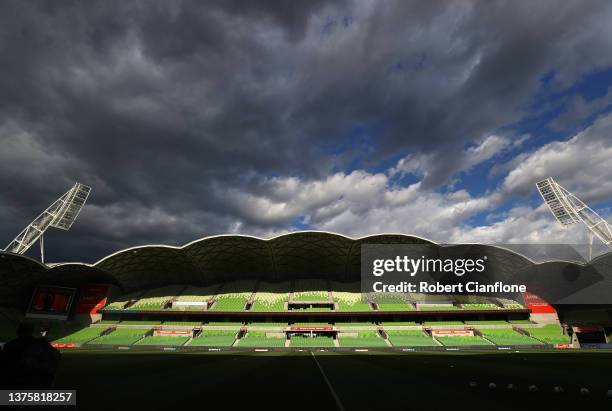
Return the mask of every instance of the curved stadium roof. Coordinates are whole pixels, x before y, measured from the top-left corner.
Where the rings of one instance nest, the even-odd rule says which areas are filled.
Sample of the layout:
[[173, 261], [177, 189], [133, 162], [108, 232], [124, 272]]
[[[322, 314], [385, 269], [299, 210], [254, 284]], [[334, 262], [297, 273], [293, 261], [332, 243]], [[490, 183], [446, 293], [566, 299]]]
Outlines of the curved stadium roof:
[[[258, 279], [268, 281], [276, 281], [310, 277], [321, 277], [339, 281], [358, 281], [360, 277], [361, 244], [435, 244], [431, 241], [420, 237], [397, 234], [383, 234], [354, 239], [334, 233], [307, 231], [287, 234], [266, 240], [254, 237], [239, 235], [223, 235], [204, 238], [180, 247], [157, 245], [134, 247], [114, 253], [93, 264], [71, 263], [46, 266], [26, 256], [0, 252], [0, 304], [14, 304], [19, 299], [28, 299], [33, 285], [41, 283], [72, 286], [88, 282], [114, 283], [127, 291], [140, 288], [147, 288], [177, 283], [194, 284], [207, 284], [242, 279]], [[536, 265], [528, 259], [514, 252], [501, 248], [484, 245], [464, 245], [479, 254], [486, 253], [497, 277], [509, 278], [519, 270], [528, 270]], [[557, 262], [564, 265], [579, 267], [573, 263]]]

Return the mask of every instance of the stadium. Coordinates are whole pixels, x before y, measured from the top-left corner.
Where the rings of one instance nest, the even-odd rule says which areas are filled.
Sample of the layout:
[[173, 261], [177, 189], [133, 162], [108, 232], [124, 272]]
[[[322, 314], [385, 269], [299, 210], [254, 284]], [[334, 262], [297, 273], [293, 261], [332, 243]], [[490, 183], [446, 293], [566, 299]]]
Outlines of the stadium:
[[[580, 317], [575, 310], [558, 309], [534, 296], [517, 294], [514, 299], [478, 295], [400, 294], [360, 293], [360, 251], [363, 244], [422, 244], [430, 241], [418, 237], [401, 235], [380, 235], [354, 239], [326, 232], [297, 232], [266, 240], [246, 236], [226, 235], [205, 238], [179, 248], [167, 246], [142, 246], [119, 251], [93, 264], [68, 263], [46, 266], [28, 257], [7, 253], [0, 254], [3, 283], [3, 302], [5, 317], [19, 317], [19, 313], [35, 318], [52, 320], [58, 314], [82, 323], [92, 322], [89, 327], [63, 335], [51, 325], [48, 331], [55, 344], [63, 348], [95, 346], [102, 347], [171, 347], [177, 350], [201, 349], [205, 347], [236, 350], [326, 348], [334, 350], [372, 349], [395, 350], [444, 350], [450, 347], [492, 349], [520, 347], [543, 348], [562, 348], [593, 344], [606, 344], [610, 335], [609, 323], [594, 323], [595, 313]], [[510, 273], [534, 264], [520, 254], [485, 245], [473, 246], [490, 256], [491, 264]], [[44, 293], [65, 304], [61, 309], [36, 307]], [[603, 256], [594, 263], [608, 265], [611, 256]]]
[[[78, 387], [88, 409], [107, 409], [95, 400], [97, 390], [116, 390], [117, 372], [135, 378], [138, 389], [123, 394], [125, 403], [174, 406], [185, 385], [200, 373], [230, 391], [237, 382], [255, 396], [272, 381], [280, 398], [295, 402], [296, 386], [313, 384], [324, 405], [342, 409], [395, 403], [396, 382], [376, 385], [383, 395], [360, 398], [351, 395], [360, 384], [371, 384], [360, 372], [401, 380], [412, 367], [417, 374], [408, 373], [413, 389], [435, 395], [436, 388], [452, 391], [454, 396], [436, 400], [443, 405], [474, 398], [475, 391], [482, 404], [498, 402], [499, 395], [522, 396], [531, 403], [565, 401], [573, 396], [549, 397], [565, 389], [553, 384], [562, 370], [577, 366], [606, 367], [610, 361], [605, 351], [612, 347], [612, 308], [594, 294], [587, 294], [590, 304], [572, 303], [572, 296], [593, 288], [607, 296], [612, 281], [611, 252], [585, 262], [557, 261], [536, 262], [508, 248], [480, 244], [440, 245], [421, 237], [398, 234], [382, 234], [358, 238], [320, 231], [295, 232], [268, 239], [239, 235], [209, 236], [182, 246], [146, 245], [120, 250], [94, 263], [44, 263], [43, 233], [50, 228], [69, 229], [85, 204], [90, 188], [78, 183], [21, 232], [0, 255], [0, 342], [12, 340], [21, 321], [35, 323], [36, 333], [65, 354], [56, 387]], [[485, 256], [477, 262], [488, 268], [472, 271], [467, 293], [455, 293], [456, 286], [423, 292], [370, 292], [362, 287], [364, 259], [369, 246], [429, 248], [438, 257], [449, 251], [454, 256]], [[604, 379], [588, 378], [589, 388], [575, 386], [583, 383], [568, 373], [558, 381], [584, 400], [584, 390], [598, 390], [593, 402], [611, 395]], [[523, 276], [551, 286], [557, 292], [497, 292]], [[431, 375], [447, 371], [450, 366], [455, 377], [431, 386]], [[152, 386], [160, 386], [164, 397], [143, 397], [141, 392]], [[41, 245], [39, 261], [24, 254], [36, 241]], [[212, 396], [208, 403], [217, 403], [213, 384], [202, 389]], [[503, 394], [490, 392], [499, 384], [508, 384]], [[248, 370], [256, 370], [262, 378], [251, 379]], [[549, 393], [533, 397], [539, 386]], [[195, 392], [186, 396], [192, 404]], [[565, 303], [556, 305], [549, 296]], [[109, 404], [122, 404], [116, 397]], [[514, 367], [519, 360], [525, 368]], [[462, 270], [467, 260], [461, 259]]]

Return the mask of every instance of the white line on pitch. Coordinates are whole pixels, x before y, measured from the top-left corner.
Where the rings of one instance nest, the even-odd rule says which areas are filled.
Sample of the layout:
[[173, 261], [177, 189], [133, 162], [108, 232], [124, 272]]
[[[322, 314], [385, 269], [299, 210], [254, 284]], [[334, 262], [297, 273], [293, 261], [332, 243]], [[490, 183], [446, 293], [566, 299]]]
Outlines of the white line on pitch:
[[329, 380], [313, 352], [311, 350], [311, 354], [321, 373], [334, 399], [340, 411], [345, 411], [345, 409], [339, 397], [333, 388]]

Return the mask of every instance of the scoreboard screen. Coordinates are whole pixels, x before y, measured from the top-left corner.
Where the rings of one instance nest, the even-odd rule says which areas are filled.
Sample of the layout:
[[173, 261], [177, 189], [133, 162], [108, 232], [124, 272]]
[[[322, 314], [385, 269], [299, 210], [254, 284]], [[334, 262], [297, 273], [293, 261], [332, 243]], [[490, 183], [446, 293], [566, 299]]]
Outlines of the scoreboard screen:
[[76, 291], [74, 288], [51, 286], [37, 286], [34, 292], [27, 312], [25, 317], [32, 318], [67, 319]]

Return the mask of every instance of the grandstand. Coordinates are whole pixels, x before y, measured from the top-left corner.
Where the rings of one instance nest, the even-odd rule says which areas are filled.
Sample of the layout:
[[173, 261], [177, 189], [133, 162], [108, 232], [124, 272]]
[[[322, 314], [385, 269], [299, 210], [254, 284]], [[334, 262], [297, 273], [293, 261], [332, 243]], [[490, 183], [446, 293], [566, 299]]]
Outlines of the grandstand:
[[244, 311], [254, 291], [256, 282], [251, 280], [252, 281], [237, 281], [228, 283], [223, 285], [217, 295], [210, 309], [214, 311]]
[[171, 309], [175, 310], [184, 311], [196, 310], [197, 311], [208, 308], [209, 305], [214, 296], [219, 292], [220, 286], [218, 283], [207, 287], [189, 286], [182, 291], [182, 293], [172, 300]]
[[329, 287], [326, 281], [318, 279], [299, 279], [294, 282], [293, 289], [291, 296], [291, 303], [308, 302], [330, 302], [330, 294]]
[[86, 344], [95, 344], [118, 345], [131, 345], [142, 339], [148, 331], [140, 329], [135, 329], [117, 328], [115, 329], [109, 329], [107, 333], [102, 333], [99, 337], [92, 340]]
[[188, 346], [192, 346], [215, 347], [217, 346], [222, 347], [229, 347], [233, 345], [236, 339], [236, 331], [218, 330], [204, 330], [189, 342]]
[[268, 283], [262, 282], [259, 287], [259, 291], [255, 294], [255, 301], [250, 311], [271, 312], [281, 312], [286, 310], [289, 299], [290, 282], [274, 283]]
[[338, 339], [340, 347], [386, 347], [388, 346], [385, 339], [376, 331], [372, 330], [367, 331], [345, 332], [338, 333]]
[[107, 310], [122, 310], [136, 302], [140, 297], [143, 293], [143, 291], [137, 291], [125, 295], [120, 297], [114, 301], [108, 304], [104, 308]]
[[84, 328], [76, 332], [54, 340], [51, 342], [58, 344], [76, 344], [81, 345], [91, 341], [99, 337], [102, 332], [106, 331], [106, 329], [96, 328]]
[[485, 339], [477, 335], [434, 335], [434, 339], [435, 339], [445, 346], [489, 346], [493, 344]]
[[570, 342], [569, 336], [564, 334], [560, 326], [555, 324], [549, 324], [539, 328], [530, 328], [525, 330], [531, 337], [536, 339], [546, 344], [569, 344]]
[[503, 346], [504, 345], [512, 346], [527, 345], [536, 345], [541, 344], [541, 342], [525, 334], [510, 328], [504, 328], [502, 329], [481, 329], [482, 336], [494, 344]]
[[[545, 347], [570, 344], [570, 335], [563, 332], [557, 314], [534, 313], [521, 295], [502, 297], [495, 295], [452, 295], [415, 293], [399, 294], [361, 293], [359, 278], [359, 244], [353, 240], [324, 233], [298, 233], [267, 241], [233, 236], [203, 240], [189, 245], [189, 251], [174, 248], [170, 255], [167, 248], [143, 247], [117, 253], [92, 266], [69, 265], [70, 270], [84, 270], [80, 278], [86, 278], [94, 265], [97, 275], [108, 275], [109, 295], [94, 315], [82, 315], [79, 321], [61, 327], [45, 325], [48, 338], [59, 345], [94, 346], [98, 345], [142, 347], [173, 347], [179, 350], [217, 348], [247, 350], [253, 348], [288, 349], [317, 347], [345, 349], [366, 348], [389, 350], [411, 347], [438, 349], [445, 347]], [[244, 243], [261, 245], [244, 266], [233, 255], [235, 246]], [[0, 314], [0, 342], [14, 337], [14, 322], [6, 321], [9, 317]], [[494, 249], [500, 255], [497, 264], [511, 268], [514, 261], [526, 262], [514, 253]], [[3, 255], [0, 268], [8, 272], [24, 257]], [[383, 237], [375, 239], [388, 243], [414, 243], [415, 239], [405, 236]], [[328, 254], [329, 249], [344, 243], [342, 252]], [[471, 335], [441, 334], [437, 332], [461, 331]], [[57, 267], [49, 267], [51, 274], [61, 276]], [[229, 239], [232, 245], [214, 251]], [[176, 336], [159, 332], [177, 331]], [[498, 258], [487, 247], [492, 259]], [[65, 282], [76, 288], [81, 285]]]
[[141, 296], [132, 304], [125, 307], [123, 309], [146, 311], [162, 310], [167, 307], [169, 308], [171, 300], [186, 287], [183, 285], [169, 285], [171, 286], [162, 287], [151, 290], [148, 291]]
[[403, 294], [377, 293], [372, 299], [375, 309], [379, 311], [411, 311], [416, 309], [412, 302], [407, 295]]
[[339, 311], [354, 312], [367, 312], [372, 310], [370, 303], [368, 300], [369, 295], [364, 295], [359, 292], [360, 287], [360, 283], [351, 283], [331, 282], [332, 297], [335, 302], [335, 309]]
[[329, 336], [311, 336], [307, 334], [305, 335], [300, 334], [296, 334], [291, 336], [289, 341], [290, 347], [295, 348], [331, 348], [335, 347], [335, 343], [333, 338]]
[[422, 330], [386, 330], [389, 340], [394, 347], [420, 347], [437, 346], [436, 342]]
[[284, 333], [274, 333], [258, 331], [248, 331], [246, 335], [241, 338], [239, 344], [240, 347], [260, 347], [269, 348], [267, 347], [276, 348], [285, 347], [286, 338]]

